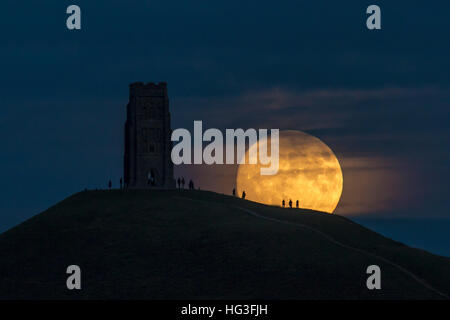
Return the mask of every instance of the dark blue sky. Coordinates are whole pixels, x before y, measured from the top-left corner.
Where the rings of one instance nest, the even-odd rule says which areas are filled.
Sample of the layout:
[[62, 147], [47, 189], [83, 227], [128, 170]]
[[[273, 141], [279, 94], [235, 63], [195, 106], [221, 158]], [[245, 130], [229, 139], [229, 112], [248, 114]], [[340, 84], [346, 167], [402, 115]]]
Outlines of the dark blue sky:
[[[232, 128], [260, 127], [304, 130], [319, 137], [335, 151], [344, 169], [344, 194], [337, 213], [365, 214], [426, 219], [450, 218], [449, 196], [450, 192], [450, 41], [450, 4], [443, 1], [344, 1], [251, 1], [4, 1], [0, 5], [0, 132], [2, 147], [0, 155], [1, 188], [0, 207], [0, 232], [33, 215], [71, 194], [85, 188], [104, 188], [111, 177], [116, 183], [122, 174], [123, 130], [129, 83], [136, 81], [167, 81], [169, 89], [173, 128], [181, 127], [192, 128], [192, 120], [203, 120], [205, 127]], [[377, 3], [382, 9], [382, 31], [370, 31], [365, 28], [366, 7]], [[66, 30], [66, 6], [78, 4], [82, 11], [82, 31]], [[234, 178], [232, 169], [214, 172], [224, 193]], [[208, 180], [195, 168], [191, 173], [199, 182]]]

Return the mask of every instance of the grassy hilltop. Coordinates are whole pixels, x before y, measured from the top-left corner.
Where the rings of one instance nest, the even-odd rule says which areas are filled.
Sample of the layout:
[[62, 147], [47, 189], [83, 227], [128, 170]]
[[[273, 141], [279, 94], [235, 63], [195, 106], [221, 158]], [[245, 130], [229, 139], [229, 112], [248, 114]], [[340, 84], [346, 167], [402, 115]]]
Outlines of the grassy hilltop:
[[[133, 298], [146, 299], [243, 299], [252, 298], [275, 299], [439, 299], [443, 297], [422, 283], [422, 280], [441, 293], [450, 295], [450, 259], [412, 248], [386, 238], [342, 217], [306, 210], [276, 208], [210, 192], [179, 190], [127, 191], [81, 191], [12, 229], [0, 235], [0, 298], [55, 299], [129, 299]], [[66, 267], [73, 264], [79, 265], [82, 270], [82, 290], [66, 290]], [[382, 290], [369, 291], [366, 287], [366, 267], [372, 264], [380, 265]]]

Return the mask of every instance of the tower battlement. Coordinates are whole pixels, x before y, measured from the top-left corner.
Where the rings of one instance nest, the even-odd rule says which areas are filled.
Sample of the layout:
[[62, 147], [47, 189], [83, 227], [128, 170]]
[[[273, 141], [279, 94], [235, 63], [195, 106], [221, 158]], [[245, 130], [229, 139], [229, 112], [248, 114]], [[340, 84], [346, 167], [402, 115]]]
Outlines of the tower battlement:
[[167, 83], [165, 82], [157, 82], [159, 83], [151, 82], [146, 83], [142, 82], [135, 82], [129, 85], [130, 91], [130, 97], [141, 97], [145, 96], [152, 97], [163, 97], [167, 96]]

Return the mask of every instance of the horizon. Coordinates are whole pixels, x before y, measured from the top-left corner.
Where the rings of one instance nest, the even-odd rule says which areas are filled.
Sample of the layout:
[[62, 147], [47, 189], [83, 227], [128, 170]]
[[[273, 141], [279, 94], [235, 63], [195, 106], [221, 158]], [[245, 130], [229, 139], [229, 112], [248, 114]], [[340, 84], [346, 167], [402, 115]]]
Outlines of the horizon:
[[[410, 243], [423, 243], [427, 250], [450, 254], [439, 241], [447, 241], [446, 232], [432, 221], [450, 221], [450, 126], [450, 76], [448, 32], [450, 25], [447, 15], [450, 3], [412, 3], [406, 7], [401, 3], [378, 1], [382, 14], [382, 30], [367, 30], [367, 4], [354, 0], [344, 6], [338, 3], [279, 3], [275, 8], [271, 1], [260, 1], [257, 5], [235, 1], [224, 3], [159, 3], [79, 0], [77, 4], [83, 9], [83, 27], [79, 30], [66, 30], [67, 4], [52, 0], [30, 9], [31, 4], [7, 0], [0, 11], [0, 19], [4, 26], [0, 54], [2, 60], [0, 127], [3, 144], [1, 162], [0, 233], [41, 212], [70, 195], [85, 189], [106, 188], [110, 179], [116, 187], [123, 175], [124, 129], [130, 84], [136, 82], [163, 81], [167, 83], [172, 129], [190, 128], [195, 120], [202, 120], [205, 128], [275, 128], [305, 132], [321, 140], [333, 151], [341, 166], [344, 179], [342, 195], [335, 211], [339, 215], [363, 220], [378, 232], [384, 232]], [[230, 194], [236, 183], [238, 165], [176, 165], [174, 177], [183, 176], [194, 181], [203, 189]], [[421, 230], [412, 223], [409, 234], [398, 224], [397, 235], [388, 223], [396, 224], [396, 219], [430, 222], [430, 226]], [[366, 219], [379, 219], [383, 224], [372, 223]]]

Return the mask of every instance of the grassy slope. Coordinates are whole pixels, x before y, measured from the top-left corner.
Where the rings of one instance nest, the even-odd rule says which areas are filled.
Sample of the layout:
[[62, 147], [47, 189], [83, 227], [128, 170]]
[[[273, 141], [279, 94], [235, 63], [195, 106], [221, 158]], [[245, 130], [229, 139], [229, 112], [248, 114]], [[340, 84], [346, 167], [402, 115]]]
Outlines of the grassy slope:
[[[450, 295], [450, 259], [408, 247], [388, 239], [342, 217], [303, 210], [275, 208], [209, 192], [197, 191], [114, 191], [94, 191], [77, 193], [20, 225], [0, 235], [0, 298], [181, 298], [277, 298], [300, 299], [409, 298], [422, 299], [439, 297], [394, 267], [377, 259], [339, 246], [311, 231], [294, 226], [256, 218], [236, 208], [240, 206], [266, 216], [308, 225], [323, 231], [343, 243], [375, 253], [403, 266], [445, 293]], [[82, 267], [82, 291], [68, 291], [65, 286], [66, 277], [65, 268], [73, 263]], [[382, 269], [382, 291], [370, 291], [366, 289], [366, 266], [377, 263]]]

